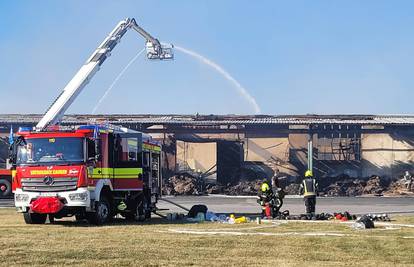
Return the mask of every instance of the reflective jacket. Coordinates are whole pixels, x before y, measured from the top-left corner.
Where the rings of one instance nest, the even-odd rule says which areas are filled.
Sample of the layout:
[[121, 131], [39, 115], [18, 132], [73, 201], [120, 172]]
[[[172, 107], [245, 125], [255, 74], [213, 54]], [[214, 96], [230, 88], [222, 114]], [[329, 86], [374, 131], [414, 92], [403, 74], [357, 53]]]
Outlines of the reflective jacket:
[[317, 192], [317, 184], [315, 178], [304, 178], [300, 186], [300, 193], [304, 195], [304, 197], [316, 196]]

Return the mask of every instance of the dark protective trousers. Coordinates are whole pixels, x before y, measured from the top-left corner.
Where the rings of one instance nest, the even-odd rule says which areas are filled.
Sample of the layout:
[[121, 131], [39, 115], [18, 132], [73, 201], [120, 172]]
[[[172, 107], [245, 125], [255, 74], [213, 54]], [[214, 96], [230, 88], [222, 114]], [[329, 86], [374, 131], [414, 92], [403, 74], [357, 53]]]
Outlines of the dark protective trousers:
[[305, 204], [306, 210], [306, 214], [315, 213], [316, 200], [316, 196], [306, 196], [308, 197], [304, 197]]

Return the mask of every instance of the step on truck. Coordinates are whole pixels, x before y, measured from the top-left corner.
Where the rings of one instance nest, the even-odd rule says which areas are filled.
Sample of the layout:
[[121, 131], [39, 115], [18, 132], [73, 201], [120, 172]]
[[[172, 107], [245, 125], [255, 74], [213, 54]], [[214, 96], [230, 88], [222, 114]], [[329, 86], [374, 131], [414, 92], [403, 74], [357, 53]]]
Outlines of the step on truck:
[[94, 224], [104, 224], [119, 214], [129, 220], [143, 221], [150, 218], [151, 212], [155, 211], [157, 201], [160, 195], [161, 177], [160, 167], [161, 157], [161, 146], [148, 135], [123, 128], [92, 125], [85, 125], [73, 130], [45, 131], [41, 132], [21, 130], [17, 134], [18, 138], [14, 144], [16, 174], [13, 180], [13, 190], [15, 194], [15, 205], [18, 211], [23, 213], [25, 222], [31, 224], [44, 224], [48, 215], [50, 220], [70, 216], [76, 216], [77, 221], [85, 219]]

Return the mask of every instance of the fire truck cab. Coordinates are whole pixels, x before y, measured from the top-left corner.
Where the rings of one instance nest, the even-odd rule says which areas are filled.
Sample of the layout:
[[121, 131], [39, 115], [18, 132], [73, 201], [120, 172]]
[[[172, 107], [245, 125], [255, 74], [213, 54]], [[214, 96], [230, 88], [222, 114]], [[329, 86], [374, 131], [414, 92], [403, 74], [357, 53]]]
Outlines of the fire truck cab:
[[15, 196], [15, 205], [18, 211], [23, 213], [25, 222], [40, 224], [45, 222], [48, 214], [50, 220], [75, 215], [77, 220], [87, 219], [90, 223], [103, 224], [118, 214], [128, 219], [140, 221], [149, 219], [160, 195], [161, 179], [161, 146], [148, 135], [124, 128], [95, 125], [85, 125], [71, 130], [31, 131], [21, 130], [17, 133], [18, 137], [13, 145], [12, 160], [17, 170], [12, 185]]

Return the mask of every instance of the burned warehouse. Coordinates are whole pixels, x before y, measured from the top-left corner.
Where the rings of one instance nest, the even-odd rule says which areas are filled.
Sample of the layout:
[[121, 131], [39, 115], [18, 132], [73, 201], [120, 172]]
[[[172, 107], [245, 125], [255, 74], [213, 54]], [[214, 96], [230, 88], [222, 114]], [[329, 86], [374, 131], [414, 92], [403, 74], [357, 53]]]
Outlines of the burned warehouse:
[[[311, 165], [315, 174], [326, 187], [332, 187], [332, 181], [346, 178], [346, 182], [364, 181], [365, 187], [371, 177], [381, 177], [381, 182], [389, 186], [400, 179], [406, 171], [413, 172], [414, 148], [414, 116], [334, 115], [275, 116], [201, 115], [66, 115], [62, 125], [78, 125], [90, 123], [112, 124], [138, 130], [149, 134], [163, 145], [163, 176], [165, 183], [175, 177], [202, 177], [205, 182], [215, 184], [215, 190], [218, 186], [235, 185], [245, 181], [255, 188], [255, 181], [268, 179], [274, 176], [280, 177], [285, 186], [296, 182]], [[22, 126], [34, 126], [41, 116], [37, 115], [10, 115], [0, 115], [0, 126], [2, 138], [1, 147], [1, 164], [5, 164], [8, 148], [7, 138], [11, 127], [16, 130]]]

